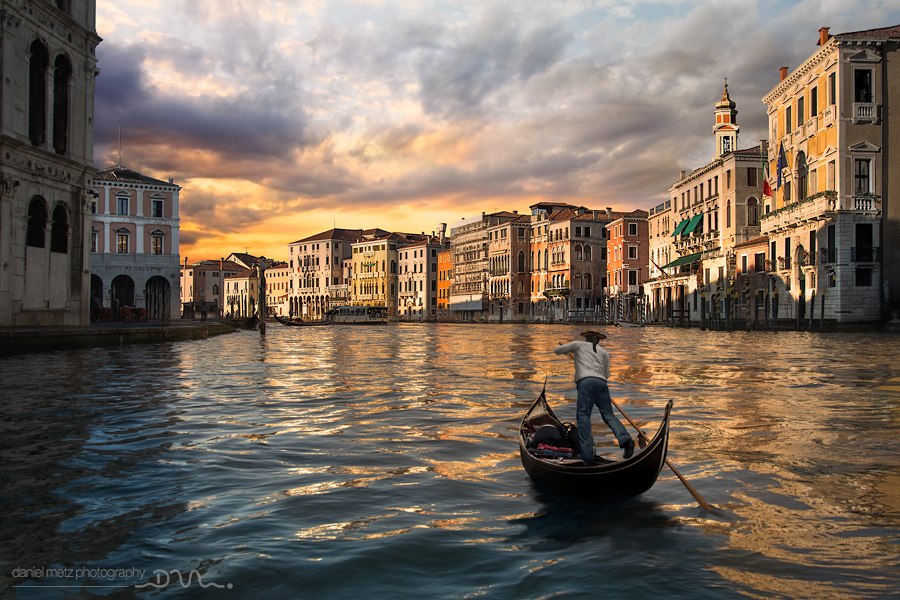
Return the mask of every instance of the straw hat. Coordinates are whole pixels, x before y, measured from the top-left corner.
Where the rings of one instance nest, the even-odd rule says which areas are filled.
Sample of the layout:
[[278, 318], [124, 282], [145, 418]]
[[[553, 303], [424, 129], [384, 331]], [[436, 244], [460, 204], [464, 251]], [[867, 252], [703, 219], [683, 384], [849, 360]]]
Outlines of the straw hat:
[[588, 330], [581, 333], [580, 335], [588, 338], [594, 336], [601, 340], [606, 339], [607, 336], [597, 331], [592, 330]]

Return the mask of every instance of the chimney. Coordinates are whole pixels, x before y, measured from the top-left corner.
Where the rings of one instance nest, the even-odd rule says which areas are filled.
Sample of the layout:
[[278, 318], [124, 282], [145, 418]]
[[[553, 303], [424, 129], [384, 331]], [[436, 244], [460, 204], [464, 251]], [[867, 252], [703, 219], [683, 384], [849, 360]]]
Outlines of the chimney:
[[679, 173], [679, 180], [684, 179], [686, 176], [686, 170], [680, 170]]
[[783, 81], [787, 76], [788, 72], [788, 67], [784, 66], [780, 67], [779, 72], [780, 77], [779, 81]]
[[184, 267], [186, 270], [188, 263], [188, 258], [186, 255], [184, 258]]
[[224, 271], [224, 257], [220, 257], [220, 271]]
[[821, 46], [825, 44], [832, 37], [829, 33], [829, 27], [823, 27], [819, 29], [819, 40], [817, 45]]

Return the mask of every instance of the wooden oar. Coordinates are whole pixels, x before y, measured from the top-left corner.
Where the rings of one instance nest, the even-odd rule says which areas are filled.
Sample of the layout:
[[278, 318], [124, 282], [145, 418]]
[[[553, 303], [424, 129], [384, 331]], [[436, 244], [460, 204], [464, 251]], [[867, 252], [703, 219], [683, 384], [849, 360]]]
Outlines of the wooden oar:
[[[681, 482], [697, 502], [704, 510], [713, 511], [714, 509], [710, 504], [706, 502], [696, 490], [683, 476], [667, 457], [665, 463]], [[648, 438], [638, 426], [622, 409], [612, 398], [611, 402], [638, 433], [643, 443], [642, 446], [649, 442]]]
[[[696, 490], [683, 476], [667, 457], [665, 463], [681, 482], [701, 507], [705, 510], [715, 512], [714, 508], [702, 498]], [[619, 411], [639, 434], [639, 439], [642, 449], [650, 440], [637, 425], [622, 409], [611, 397], [611, 402]], [[571, 353], [566, 354], [574, 361], [574, 355]]]

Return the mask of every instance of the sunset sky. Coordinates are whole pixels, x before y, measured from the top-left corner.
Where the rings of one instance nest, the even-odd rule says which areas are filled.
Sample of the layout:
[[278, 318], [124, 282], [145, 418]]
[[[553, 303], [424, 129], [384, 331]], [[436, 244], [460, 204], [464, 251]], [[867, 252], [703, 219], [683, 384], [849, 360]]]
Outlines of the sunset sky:
[[795, 67], [815, 50], [820, 26], [838, 33], [900, 24], [900, 0], [771, 2], [723, 1], [455, 1], [97, 0], [99, 76], [96, 81], [95, 164], [99, 169], [119, 162], [128, 167], [162, 180], [173, 176], [181, 191], [181, 256], [193, 261], [240, 252], [285, 259], [289, 242], [335, 227], [421, 232], [486, 211], [527, 209], [535, 201], [554, 200], [595, 208], [646, 209], [662, 201], [680, 170], [702, 166], [713, 157], [713, 110], [727, 76], [731, 98], [737, 103], [740, 149], [756, 145], [768, 129], [761, 97], [777, 83], [779, 66]]

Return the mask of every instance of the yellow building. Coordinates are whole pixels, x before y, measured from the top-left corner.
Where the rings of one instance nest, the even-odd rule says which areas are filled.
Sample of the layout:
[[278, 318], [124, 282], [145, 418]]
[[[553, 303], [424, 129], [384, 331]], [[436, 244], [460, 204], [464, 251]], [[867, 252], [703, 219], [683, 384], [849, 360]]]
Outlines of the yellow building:
[[813, 316], [837, 322], [877, 321], [887, 316], [888, 301], [896, 308], [900, 290], [896, 275], [891, 281], [886, 274], [899, 272], [900, 196], [889, 184], [891, 178], [889, 148], [900, 143], [900, 129], [889, 116], [888, 98], [900, 92], [900, 26], [830, 36], [827, 27], [819, 31], [818, 49], [792, 72], [782, 66], [778, 84], [762, 99], [768, 108], [770, 140], [768, 158], [771, 194], [764, 198], [765, 214], [760, 218], [761, 233], [769, 238], [768, 259], [772, 274], [769, 291], [776, 303], [777, 319], [802, 320]]

